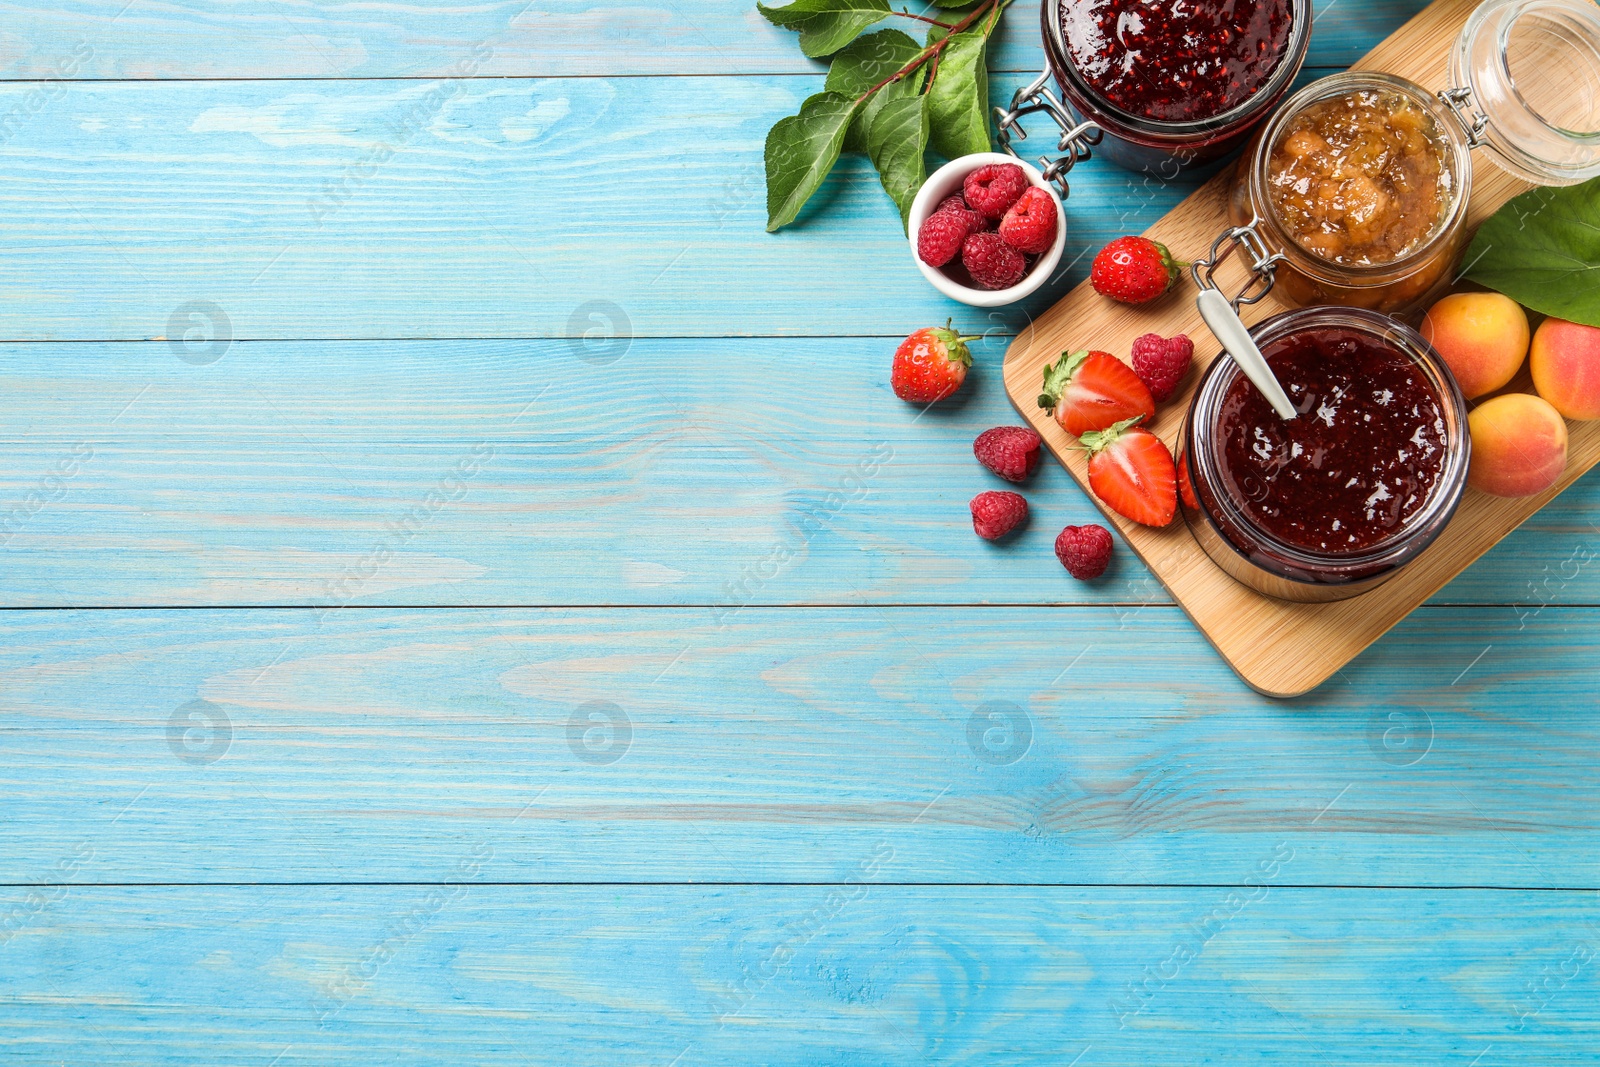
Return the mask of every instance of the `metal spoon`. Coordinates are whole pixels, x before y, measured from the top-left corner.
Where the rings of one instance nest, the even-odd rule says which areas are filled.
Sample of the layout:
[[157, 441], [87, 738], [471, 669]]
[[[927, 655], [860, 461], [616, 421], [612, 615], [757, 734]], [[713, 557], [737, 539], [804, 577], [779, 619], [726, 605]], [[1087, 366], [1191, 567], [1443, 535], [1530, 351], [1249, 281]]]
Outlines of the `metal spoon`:
[[1229, 355], [1268, 401], [1281, 419], [1291, 420], [1298, 414], [1290, 399], [1268, 365], [1263, 355], [1226, 296], [1216, 289], [1202, 289], [1197, 298], [1197, 304], [1203, 319]]
[[[1190, 267], [1199, 290], [1197, 305], [1203, 319], [1229, 355], [1284, 421], [1294, 419], [1298, 413], [1237, 313], [1238, 306], [1257, 302], [1267, 295], [1275, 282], [1275, 266], [1284, 256], [1268, 253], [1255, 228], [1258, 220], [1253, 219], [1250, 224], [1225, 231], [1213, 244], [1209, 256], [1195, 261]], [[1215, 268], [1230, 254], [1241, 247], [1250, 260], [1250, 278], [1232, 300], [1222, 292], [1214, 280]]]

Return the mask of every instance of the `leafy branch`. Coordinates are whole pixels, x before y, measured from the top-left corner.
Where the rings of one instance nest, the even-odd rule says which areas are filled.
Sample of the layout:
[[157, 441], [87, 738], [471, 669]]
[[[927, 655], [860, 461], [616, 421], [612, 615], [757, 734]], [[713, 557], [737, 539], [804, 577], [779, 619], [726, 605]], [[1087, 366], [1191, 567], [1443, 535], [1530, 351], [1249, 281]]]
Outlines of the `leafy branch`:
[[[905, 226], [911, 203], [926, 177], [925, 152], [930, 148], [948, 158], [989, 150], [987, 45], [1009, 0], [934, 0], [934, 6], [952, 10], [953, 23], [891, 9], [888, 0], [794, 0], [784, 7], [756, 6], [770, 22], [798, 31], [801, 50], [812, 58], [832, 57], [824, 91], [807, 98], [798, 114], [776, 122], [765, 141], [769, 233], [793, 221], [829, 174], [842, 151], [865, 152], [876, 167], [883, 187], [897, 205]], [[864, 30], [889, 17], [901, 17], [930, 25], [923, 44], [896, 28], [863, 35]]]

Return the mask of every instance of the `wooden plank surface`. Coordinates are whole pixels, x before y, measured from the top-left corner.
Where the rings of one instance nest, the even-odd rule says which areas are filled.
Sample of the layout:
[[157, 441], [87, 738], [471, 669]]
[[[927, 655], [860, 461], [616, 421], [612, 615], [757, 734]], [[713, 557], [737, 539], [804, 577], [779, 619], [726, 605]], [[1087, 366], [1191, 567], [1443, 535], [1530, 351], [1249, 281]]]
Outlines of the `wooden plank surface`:
[[[465, 4], [420, 0], [402, 4], [317, 4], [276, 0], [118, 0], [110, 4], [93, 0], [0, 3], [4, 32], [0, 79], [293, 79], [523, 77], [808, 73], [820, 68], [800, 55], [792, 33], [773, 27], [756, 13], [753, 0], [536, 0], [494, 0]], [[1315, 0], [1318, 19], [1309, 64], [1345, 67], [1404, 20], [1414, 1], [1390, 3]], [[1011, 8], [992, 51], [995, 70], [1036, 71], [1043, 67], [1037, 0], [1018, 0]], [[883, 23], [915, 30], [905, 19]]]
[[[749, 604], [1168, 603], [1171, 599], [1130, 552], [1098, 583], [1072, 582], [1050, 551], [1056, 531], [1099, 514], [1063, 471], [1052, 465], [1027, 487], [1035, 519], [1013, 543], [990, 547], [969, 536], [967, 500], [1001, 484], [973, 461], [970, 441], [986, 427], [1018, 421], [998, 381], [1003, 336], [981, 342], [965, 401], [924, 413], [893, 398], [885, 382], [893, 340], [857, 338], [810, 341], [801, 360], [789, 339], [618, 340], [614, 347], [552, 341], [233, 343], [204, 365], [168, 343], [3, 345], [0, 357], [0, 606]], [[1444, 591], [1451, 603], [1600, 604], [1600, 569], [1582, 553], [1594, 540], [1600, 477], [1589, 478], [1540, 515], [1532, 528]]]
[[[871, 168], [852, 156], [820, 194], [807, 226], [767, 236], [761, 149], [767, 128], [822, 85], [821, 77], [744, 77], [415, 81], [76, 82], [63, 86], [0, 145], [9, 225], [0, 236], [0, 337], [25, 340], [162, 338], [212, 326], [191, 321], [189, 308], [216, 306], [233, 338], [556, 337], [582, 335], [592, 301], [618, 307], [636, 336], [895, 334], [948, 317], [947, 302], [922, 279]], [[960, 321], [979, 330], [1025, 322], [1021, 311], [1008, 315], [963, 314]], [[33, 86], [0, 85], [0, 112], [28, 98]], [[1125, 190], [1127, 176], [1099, 167], [1100, 180]], [[889, 279], [892, 292], [858, 283], [868, 277]]]
[[0, 1016], [11, 1062], [56, 1063], [63, 1048], [92, 1063], [142, 1064], [583, 1064], [725, 1065], [1073, 1063], [1137, 1067], [1176, 1060], [1212, 1064], [1578, 1064], [1600, 1058], [1600, 1009], [1594, 956], [1600, 952], [1600, 902], [1593, 893], [1289, 889], [1300, 854], [1270, 844], [1239, 872], [1247, 888], [1145, 889], [887, 886], [898, 853], [882, 842], [857, 856], [854, 880], [837, 887], [496, 886], [497, 844], [465, 835], [458, 843], [459, 884], [449, 886], [72, 888], [47, 901], [0, 952]]
[[1600, 887], [1593, 842], [1600, 814], [1600, 727], [1592, 714], [1594, 609], [1549, 608], [1512, 633], [1504, 608], [1427, 609], [1316, 695], [1286, 706], [1249, 693], [1171, 608], [929, 608], [600, 610], [7, 612], [0, 648], [0, 766], [9, 800], [0, 881], [34, 882], [83, 839], [96, 851], [73, 880], [99, 882], [427, 881], [442, 877], [464, 834], [495, 834], [506, 881], [837, 881], [869, 841], [888, 840], [898, 851], [897, 880], [917, 882], [1230, 883], [1255, 854], [1286, 838], [1299, 852], [1295, 879], [1304, 884]]
[[[0, 114], [19, 114], [0, 139], [0, 163], [10, 178], [0, 196], [10, 221], [0, 236], [0, 340], [114, 340], [227, 335], [234, 339], [582, 337], [598, 307], [631, 336], [898, 336], [952, 316], [968, 334], [1015, 333], [1085, 275], [1092, 252], [1111, 237], [1147, 227], [1189, 192], [1096, 164], [1076, 173], [1062, 273], [1029, 302], [1001, 311], [971, 309], [943, 298], [923, 280], [874, 172], [860, 156], [843, 159], [797, 227], [766, 235], [762, 147], [767, 128], [823, 85], [820, 76], [331, 81], [79, 82], [55, 85], [34, 111], [38, 86], [0, 83]], [[995, 78], [997, 100], [1029, 79], [1022, 74]]]
[[[1108, 516], [1217, 649], [1253, 687], [1271, 695], [1296, 696], [1320, 684], [1592, 467], [1600, 458], [1600, 423], [1573, 423], [1566, 472], [1551, 491], [1513, 501], [1468, 490], [1449, 527], [1423, 555], [1379, 588], [1340, 603], [1292, 603], [1251, 591], [1212, 563], [1181, 521], [1160, 530]], [[1005, 366], [1006, 389], [1017, 407], [1082, 486], [1088, 484], [1087, 462], [1075, 440], [1035, 404], [1042, 369], [1066, 352], [1090, 345], [1126, 354], [1138, 335], [1154, 331], [1166, 337], [1181, 333], [1202, 338], [1208, 363], [1218, 349], [1194, 304], [1195, 282], [1185, 277], [1174, 292], [1155, 304], [1132, 308], [1107, 302], [1085, 282], [1034, 322], [1008, 350]], [[1479, 0], [1438, 0], [1360, 62], [1359, 68], [1395, 73], [1424, 86], [1446, 84], [1449, 52]], [[1230, 224], [1226, 204], [1235, 177], [1225, 170], [1146, 231], [1186, 262], [1201, 259]], [[1497, 168], [1480, 153], [1473, 171], [1467, 224], [1470, 229], [1530, 185]], [[1196, 373], [1149, 425], [1174, 448], [1200, 376]], [[1249, 325], [1295, 306], [1276, 291], [1243, 314]], [[1237, 280], [1221, 283], [1231, 292]]]
[[[1, 5], [0, 152], [7, 224], [0, 234], [0, 609], [0, 675], [0, 979], [0, 1061], [37, 1064], [694, 1063], [1574, 1063], [1594, 1059], [1595, 799], [1596, 478], [1588, 477], [1312, 698], [1276, 705], [1245, 690], [1126, 551], [1105, 583], [1071, 583], [1048, 554], [1054, 529], [1094, 514], [1060, 470], [1028, 487], [1036, 524], [1010, 548], [974, 544], [964, 502], [991, 482], [969, 458], [975, 432], [1013, 419], [999, 384], [999, 347], [1084, 273], [1083, 253], [1151, 223], [1186, 195], [1094, 163], [1075, 176], [1067, 270], [1030, 306], [992, 317], [939, 301], [919, 279], [872, 173], [847, 162], [797, 230], [763, 234], [760, 146], [768, 125], [820, 85], [819, 70], [741, 0], [304, 3], [299, 0], [36, 0]], [[882, 372], [895, 337], [949, 316], [986, 341], [967, 402], [918, 417], [889, 396]], [[1350, 63], [1421, 4], [1321, 0], [1308, 77]], [[1034, 4], [1022, 0], [994, 52], [998, 101], [1040, 64]], [[894, 450], [862, 491], [843, 479], [879, 441]], [[622, 344], [569, 344], [608, 317]]]

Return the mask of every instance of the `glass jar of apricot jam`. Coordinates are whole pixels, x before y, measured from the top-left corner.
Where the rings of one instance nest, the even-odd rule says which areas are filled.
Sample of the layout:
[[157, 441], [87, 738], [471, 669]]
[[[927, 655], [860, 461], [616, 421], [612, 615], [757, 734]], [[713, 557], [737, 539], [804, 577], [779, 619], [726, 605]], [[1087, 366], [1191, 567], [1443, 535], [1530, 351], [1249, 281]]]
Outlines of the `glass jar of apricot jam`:
[[[1313, 20], [1310, 0], [1231, 0], [1226, 5], [1193, 0], [1045, 0], [1040, 9], [1047, 67], [1031, 84], [1014, 95], [1010, 110], [996, 108], [1000, 142], [1010, 152], [1012, 137], [1027, 137], [1017, 120], [1028, 114], [1046, 111], [1061, 129], [1056, 151], [1069, 153], [1063, 158], [1040, 160], [1047, 178], [1055, 180], [1093, 151], [1122, 166], [1170, 178], [1185, 170], [1213, 162], [1241, 145], [1290, 88], [1305, 58]], [[1052, 81], [1061, 89], [1058, 98], [1050, 87]]]
[[1569, 185], [1600, 174], [1600, 9], [1590, 0], [1488, 0], [1474, 12], [1456, 43], [1451, 63], [1451, 88], [1435, 94], [1406, 79], [1382, 73], [1350, 72], [1319, 80], [1299, 91], [1265, 124], [1239, 164], [1228, 204], [1233, 238], [1253, 237], [1275, 262], [1267, 282], [1296, 305], [1336, 304], [1397, 313], [1422, 303], [1448, 284], [1467, 240], [1466, 219], [1472, 180], [1472, 149], [1483, 148], [1503, 169], [1539, 185]]
[[1444, 361], [1416, 331], [1384, 315], [1363, 309], [1313, 308], [1289, 312], [1259, 323], [1250, 333], [1297, 410], [1295, 419], [1281, 419], [1232, 359], [1218, 358], [1204, 373], [1194, 396], [1181, 439], [1180, 497], [1186, 521], [1204, 550], [1224, 571], [1258, 592], [1288, 600], [1311, 602], [1344, 599], [1374, 588], [1418, 556], [1445, 529], [1464, 492], [1470, 456], [1466, 403]]

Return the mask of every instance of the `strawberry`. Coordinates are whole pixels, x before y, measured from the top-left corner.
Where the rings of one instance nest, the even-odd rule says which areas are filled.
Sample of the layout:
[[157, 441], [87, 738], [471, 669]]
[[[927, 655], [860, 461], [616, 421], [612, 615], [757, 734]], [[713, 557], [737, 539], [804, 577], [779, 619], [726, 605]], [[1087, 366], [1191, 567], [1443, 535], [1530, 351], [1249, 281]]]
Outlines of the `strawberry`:
[[1137, 426], [1142, 417], [1118, 422], [1106, 430], [1083, 434], [1079, 440], [1089, 452], [1089, 476], [1091, 489], [1107, 507], [1128, 519], [1147, 526], [1162, 527], [1171, 522], [1177, 510], [1177, 474], [1172, 454], [1164, 443], [1152, 433]]
[[1029, 511], [1026, 499], [1017, 493], [1005, 491], [986, 491], [973, 498], [969, 505], [975, 532], [985, 540], [998, 540], [1010, 533], [1027, 520]]
[[1154, 417], [1155, 404], [1148, 389], [1131, 368], [1108, 353], [1097, 351], [1063, 352], [1060, 362], [1045, 368], [1042, 392], [1038, 399], [1039, 406], [1053, 415], [1067, 432], [1080, 436], [1087, 432], [1105, 430], [1117, 422], [1138, 417]]
[[1142, 237], [1120, 237], [1107, 244], [1096, 256], [1091, 269], [1091, 285], [1101, 295], [1124, 303], [1139, 304], [1153, 300], [1170, 290], [1176, 283], [1182, 268], [1164, 245]]
[[933, 403], [953, 395], [964, 381], [972, 359], [966, 344], [978, 338], [961, 336], [947, 324], [946, 328], [926, 328], [912, 333], [898, 348], [893, 359], [891, 381], [894, 394], [901, 399], [913, 403]]
[[1180, 498], [1184, 506], [1192, 511], [1198, 510], [1198, 504], [1195, 495], [1187, 462], [1184, 454], [1180, 452], [1176, 457], [1178, 487]]

